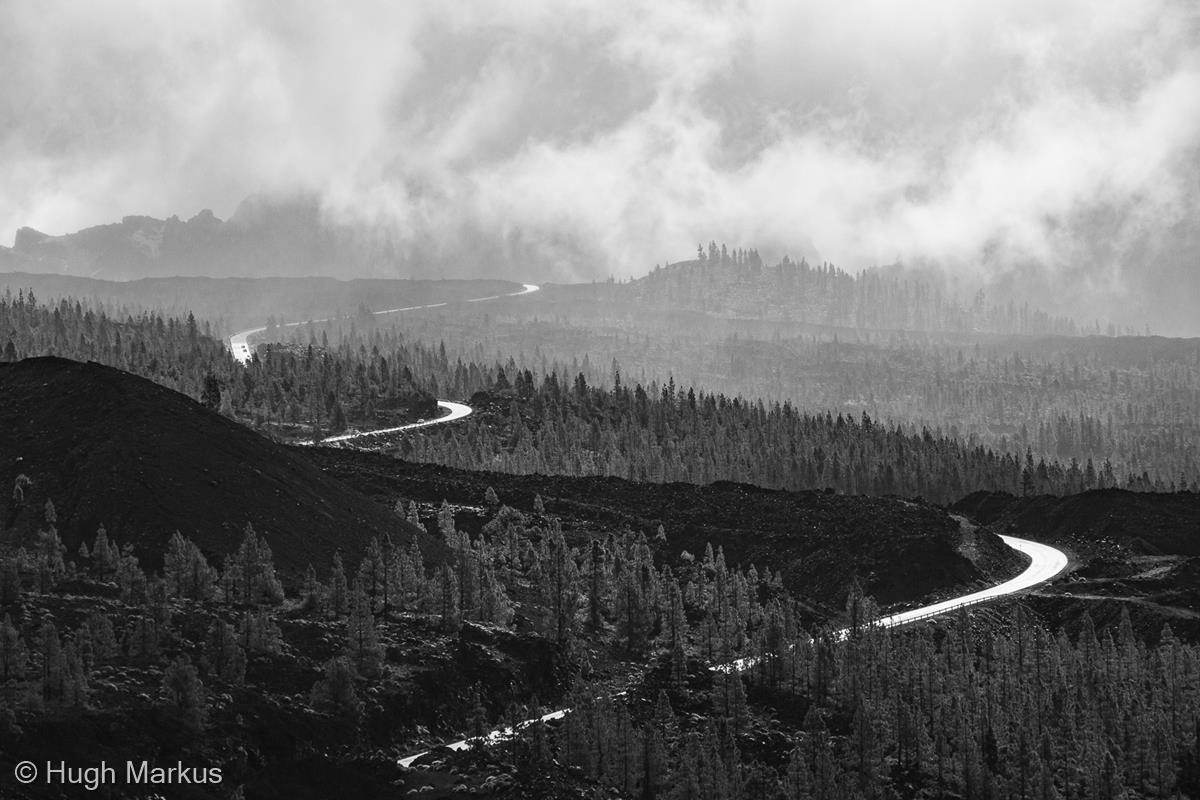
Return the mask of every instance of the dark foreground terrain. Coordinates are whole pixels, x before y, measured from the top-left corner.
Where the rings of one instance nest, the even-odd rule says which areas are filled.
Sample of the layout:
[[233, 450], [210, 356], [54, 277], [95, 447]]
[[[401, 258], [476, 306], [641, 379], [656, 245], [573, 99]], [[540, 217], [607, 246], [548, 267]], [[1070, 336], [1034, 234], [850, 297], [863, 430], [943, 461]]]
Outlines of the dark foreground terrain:
[[15, 545], [32, 539], [44, 520], [47, 500], [54, 505], [57, 531], [71, 556], [104, 525], [110, 539], [133, 546], [145, 564], [157, 566], [167, 540], [177, 531], [190, 538], [212, 560], [235, 550], [248, 523], [268, 539], [282, 572], [298, 577], [310, 564], [324, 573], [336, 549], [356, 564], [371, 537], [390, 533], [400, 544], [419, 534], [418, 530], [313, 466], [302, 454], [282, 447], [174, 391], [110, 367], [55, 358], [35, 358], [0, 366], [0, 484], [7, 488], [0, 500], [0, 541]]
[[661, 525], [666, 539], [651, 543], [665, 562], [678, 566], [681, 554], [701, 555], [707, 545], [723, 548], [727, 564], [748, 568], [751, 564], [782, 571], [784, 585], [792, 594], [827, 608], [840, 607], [853, 581], [884, 605], [946, 595], [1011, 576], [1024, 567], [1024, 560], [990, 534], [966, 535], [956, 520], [940, 508], [919, 501], [841, 495], [830, 492], [789, 492], [727, 482], [706, 485], [640, 483], [609, 477], [579, 478], [480, 472], [409, 462], [378, 454], [331, 448], [314, 448], [303, 453], [335, 478], [380, 501], [431, 504], [446, 500], [460, 507], [459, 524], [469, 529], [478, 526], [485, 492], [492, 487], [501, 502], [522, 510], [531, 510], [539, 496], [548, 512], [558, 516], [572, 540], [585, 539], [625, 528], [644, 533], [652, 541]]
[[[1187, 610], [1195, 498], [1110, 492], [1079, 498], [974, 496], [950, 511], [920, 501], [766, 490], [740, 484], [644, 484], [621, 480], [469, 472], [341, 449], [282, 447], [169, 390], [109, 368], [49, 358], [0, 366], [0, 433], [10, 494], [0, 546], [0, 797], [361, 798], [510, 797], [1029, 797], [1037, 785], [1074, 797], [1189, 795], [1200, 785], [1195, 730], [1200, 693], [1190, 630], [1150, 629], [1124, 594], [1113, 605], [1048, 589], [1016, 606], [999, 605], [890, 633], [856, 627], [879, 603], [903, 606], [954, 594], [1007, 577], [1024, 566], [992, 533], [1015, 533], [1069, 547], [1097, 594], [1173, 580], [1175, 607]], [[17, 761], [220, 766], [221, 784], [66, 791], [11, 782]], [[437, 745], [567, 705], [578, 711], [487, 751], [452, 754]], [[1067, 637], [1037, 621], [1052, 618], [1058, 603], [1072, 610]], [[1130, 708], [1116, 687], [1131, 683], [1143, 702]], [[743, 658], [741, 673], [709, 668]], [[398, 758], [428, 749], [410, 770]], [[853, 625], [845, 642], [824, 632]], [[1097, 713], [1079, 716], [1068, 698]]]
[[[344, 450], [281, 447], [169, 389], [101, 365], [40, 357], [0, 367], [0, 434], [8, 496], [0, 549], [0, 738], [5, 781], [17, 760], [147, 759], [156, 764], [220, 765], [227, 780], [222, 787], [169, 787], [166, 797], [222, 797], [240, 785], [248, 797], [330, 797], [343, 789], [363, 798], [430, 785], [463, 795], [446, 773], [400, 773], [394, 763], [400, 755], [554, 705], [635, 682], [665, 668], [677, 690], [694, 678], [704, 699], [712, 682], [705, 664], [761, 650], [771, 629], [795, 636], [797, 621], [838, 623], [854, 583], [890, 602], [946, 593], [1021, 568], [989, 539], [969, 534], [937, 507], [899, 500], [769, 491], [729, 483], [706, 487], [481, 474], [410, 464]], [[56, 796], [45, 786], [19, 790], [6, 781], [3, 797]], [[134, 797], [129, 787], [109, 787], [89, 796]], [[984, 553], [976, 566], [962, 552]]]

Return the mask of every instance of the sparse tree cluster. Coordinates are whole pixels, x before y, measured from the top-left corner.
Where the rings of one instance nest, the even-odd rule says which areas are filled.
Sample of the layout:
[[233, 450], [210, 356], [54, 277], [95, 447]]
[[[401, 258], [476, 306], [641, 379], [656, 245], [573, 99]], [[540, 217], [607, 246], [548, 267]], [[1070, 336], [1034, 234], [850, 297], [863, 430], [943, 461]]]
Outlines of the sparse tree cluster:
[[968, 303], [958, 302], [939, 282], [897, 269], [873, 269], [854, 276], [828, 262], [812, 266], [803, 258], [797, 262], [786, 256], [772, 267], [765, 264], [755, 249], [733, 249], [711, 242], [698, 248], [696, 260], [676, 263], [655, 270], [628, 287], [643, 302], [661, 307], [734, 312], [770, 319], [780, 318], [831, 326], [875, 330], [979, 332], [1032, 335], [1077, 335], [1080, 329], [1072, 320], [1011, 303], [989, 304], [982, 290]]

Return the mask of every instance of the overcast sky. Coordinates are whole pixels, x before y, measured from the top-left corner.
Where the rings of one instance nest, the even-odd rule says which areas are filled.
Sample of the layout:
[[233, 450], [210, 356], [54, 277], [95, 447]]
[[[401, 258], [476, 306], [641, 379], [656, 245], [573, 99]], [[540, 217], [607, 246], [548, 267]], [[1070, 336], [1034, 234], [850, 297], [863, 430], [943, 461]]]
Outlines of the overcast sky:
[[7, 240], [20, 224], [57, 234], [135, 214], [190, 216], [205, 207], [226, 218], [248, 194], [315, 193], [332, 219], [372, 225], [396, 239], [452, 243], [462, 235], [497, 237], [540, 259], [539, 272], [567, 279], [641, 274], [657, 261], [685, 258], [701, 239], [756, 246], [768, 256], [807, 254], [853, 269], [880, 263], [934, 264], [961, 276], [1074, 287], [1101, 312], [1128, 294], [1144, 313], [1151, 301], [1167, 303], [1168, 332], [1183, 330], [1200, 294], [1195, 231], [1200, 207], [1200, 4], [1186, 0], [908, 0], [689, 2], [682, 0], [523, 0], [519, 2], [76, 2], [0, 0], [0, 229]]

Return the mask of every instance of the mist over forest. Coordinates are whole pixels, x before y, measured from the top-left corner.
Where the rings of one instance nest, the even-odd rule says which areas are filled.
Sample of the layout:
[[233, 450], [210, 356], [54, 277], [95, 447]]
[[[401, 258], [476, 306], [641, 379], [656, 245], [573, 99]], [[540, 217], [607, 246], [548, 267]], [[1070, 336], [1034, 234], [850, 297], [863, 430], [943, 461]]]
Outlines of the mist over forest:
[[1200, 7], [1180, 0], [787, 3], [780, 0], [545, 0], [448, 6], [431, 2], [154, 4], [10, 0], [0, 25], [0, 599], [0, 799], [163, 797], [226, 800], [625, 798], [632, 800], [1139, 800], [1200, 797]]
[[[131, 1], [77, 8], [69, 4], [16, 2], [0, 40], [5, 121], [0, 129], [0, 232], [26, 226], [55, 236], [137, 215], [188, 220], [206, 208], [224, 220], [247, 216], [246, 199], [287, 207], [292, 226], [318, 220], [364, 255], [305, 264], [303, 273], [353, 277], [485, 277], [558, 282], [635, 277], [710, 240], [751, 243], [772, 261], [784, 255], [834, 263], [850, 271], [898, 263], [944, 272], [970, 294], [981, 285], [1058, 313], [1175, 335], [1197, 335], [1190, 302], [1200, 294], [1197, 232], [1200, 71], [1196, 9], [1175, 0], [1083, 2], [892, 3], [672, 2], [648, 4], [577, 1], [450, 9], [424, 2], [338, 8], [232, 4], [179, 9]], [[265, 274], [251, 261], [234, 266], [215, 259], [207, 274]]]

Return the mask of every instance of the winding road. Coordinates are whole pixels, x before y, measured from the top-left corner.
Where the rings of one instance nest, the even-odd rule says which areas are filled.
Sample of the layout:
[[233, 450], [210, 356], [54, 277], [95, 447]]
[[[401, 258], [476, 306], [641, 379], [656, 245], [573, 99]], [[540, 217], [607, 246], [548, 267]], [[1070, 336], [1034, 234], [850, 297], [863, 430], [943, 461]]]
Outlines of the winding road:
[[[1002, 535], [1001, 539], [1009, 546], [1030, 557], [1030, 565], [1018, 576], [990, 588], [875, 620], [873, 624], [883, 627], [895, 627], [944, 614], [954, 610], [1017, 594], [1046, 582], [1059, 575], [1068, 566], [1068, 556], [1058, 549], [1033, 541]], [[561, 719], [571, 712], [571, 708], [564, 708], [521, 722], [514, 726], [497, 729], [482, 737], [482, 744], [491, 745], [512, 738], [522, 729], [539, 722]], [[714, 671], [741, 672], [753, 667], [760, 657], [748, 657], [712, 667]], [[476, 745], [480, 738], [458, 740], [441, 746], [457, 752]], [[398, 763], [406, 768], [432, 751], [426, 750], [400, 759]], [[833, 633], [835, 639], [844, 639], [849, 631], [842, 629]]]
[[[229, 346], [232, 353], [237, 360], [245, 364], [251, 359], [253, 352], [248, 343], [249, 337], [267, 330], [266, 326], [242, 330], [229, 337]], [[450, 301], [438, 303], [394, 308], [370, 312], [374, 315], [379, 316], [403, 312], [444, 307], [450, 305]], [[532, 284], [523, 284], [523, 289], [517, 292], [470, 299], [461, 302], [479, 302], [534, 293], [540, 290], [540, 286]], [[322, 319], [298, 321], [286, 323], [279, 327], [296, 327], [304, 324], [329, 322], [334, 318], [322, 318]], [[438, 421], [449, 421], [440, 417]]]
[[453, 421], [467, 416], [473, 413], [473, 409], [467, 405], [452, 401], [438, 400], [437, 405], [448, 412], [435, 418], [429, 419], [394, 427], [364, 431], [354, 431], [321, 439], [321, 444], [334, 444], [369, 437], [401, 432]]
[[[470, 415], [473, 410], [465, 404], [447, 400], [438, 400], [437, 405], [447, 413], [431, 419], [389, 428], [350, 432], [320, 439], [320, 444], [334, 444], [362, 438], [396, 433], [454, 421]], [[229, 337], [230, 352], [243, 364], [249, 363], [253, 353], [248, 341], [249, 337], [267, 330], [266, 326], [242, 330]], [[522, 290], [516, 292], [469, 299], [461, 302], [475, 303], [529, 294], [539, 291], [541, 286], [533, 284], [523, 284]], [[370, 312], [374, 315], [380, 316], [408, 311], [437, 308], [448, 306], [448, 302], [402, 307]], [[329, 322], [332, 317], [315, 320], [290, 322], [279, 327], [296, 327], [303, 324]]]
[[[1029, 557], [1030, 565], [1016, 577], [986, 589], [884, 617], [874, 621], [874, 625], [891, 628], [930, 618], [966, 607], [1018, 594], [1055, 578], [1068, 566], [1068, 557], [1062, 551], [1044, 544], [1015, 537], [1001, 535], [1005, 544]], [[448, 412], [438, 417], [395, 427], [361, 432], [355, 431], [322, 439], [321, 443], [339, 443], [361, 438], [390, 434], [449, 422], [469, 416], [473, 410], [465, 404], [439, 399], [438, 406]], [[520, 723], [515, 726], [497, 729], [481, 738], [484, 744], [491, 744], [511, 738], [521, 729], [533, 724], [562, 718], [571, 712], [571, 708], [563, 708]], [[266, 330], [266, 326], [244, 330], [233, 334], [229, 340], [230, 350], [239, 361], [246, 364], [253, 355], [247, 339]], [[758, 657], [748, 657], [712, 667], [716, 671], [741, 672], [757, 664]], [[460, 302], [475, 303], [538, 292], [540, 286], [524, 283], [522, 291], [465, 300]], [[448, 302], [387, 309], [373, 312], [376, 316], [448, 306]], [[442, 745], [451, 750], [464, 750], [481, 740], [473, 737]], [[427, 750], [400, 759], [399, 764], [406, 768], [431, 752]], [[311, 322], [317, 323], [331, 321], [326, 319], [287, 323], [280, 327], [294, 327]], [[834, 638], [844, 638], [848, 632], [842, 629], [834, 633]]]
[[1016, 594], [1051, 580], [1062, 572], [1068, 565], [1068, 557], [1062, 551], [1044, 544], [1011, 536], [999, 535], [1004, 544], [1030, 557], [1031, 563], [1021, 574], [1005, 582], [983, 590], [916, 609], [895, 614], [878, 619], [876, 624], [883, 627], [893, 627], [925, 619], [965, 607]]

